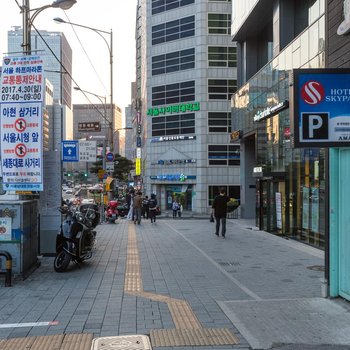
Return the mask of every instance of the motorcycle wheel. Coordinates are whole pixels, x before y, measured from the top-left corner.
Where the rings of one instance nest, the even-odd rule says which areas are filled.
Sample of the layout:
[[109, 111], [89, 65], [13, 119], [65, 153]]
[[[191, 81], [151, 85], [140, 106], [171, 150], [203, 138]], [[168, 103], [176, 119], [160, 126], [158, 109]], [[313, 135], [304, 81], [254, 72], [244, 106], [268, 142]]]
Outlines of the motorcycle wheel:
[[56, 256], [54, 262], [54, 268], [56, 272], [64, 272], [67, 268], [71, 260], [71, 256], [65, 250], [61, 250]]

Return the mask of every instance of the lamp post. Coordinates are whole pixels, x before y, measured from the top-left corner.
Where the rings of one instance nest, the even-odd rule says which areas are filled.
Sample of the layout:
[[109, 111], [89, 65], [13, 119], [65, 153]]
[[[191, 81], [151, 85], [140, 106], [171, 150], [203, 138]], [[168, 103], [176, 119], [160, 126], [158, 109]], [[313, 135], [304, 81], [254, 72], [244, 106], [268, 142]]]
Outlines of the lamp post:
[[[40, 7], [34, 9], [30, 9], [30, 0], [23, 0], [23, 4], [21, 8], [21, 12], [23, 15], [22, 19], [23, 23], [23, 41], [22, 45], [24, 54], [31, 54], [31, 29], [33, 22], [39, 13], [48, 8], [60, 8], [66, 10], [72, 7], [76, 2], [76, 0], [56, 0], [51, 4]], [[30, 13], [34, 11], [32, 15]]]
[[[55, 23], [63, 23], [91, 30], [98, 34], [105, 42], [108, 48], [110, 60], [110, 122], [109, 135], [108, 137], [111, 151], [114, 152], [113, 145], [113, 135], [114, 119], [113, 96], [113, 33], [111, 28], [110, 32], [103, 30], [79, 24], [66, 21], [60, 18], [54, 18]], [[110, 43], [108, 43], [106, 39], [101, 33], [110, 35]]]

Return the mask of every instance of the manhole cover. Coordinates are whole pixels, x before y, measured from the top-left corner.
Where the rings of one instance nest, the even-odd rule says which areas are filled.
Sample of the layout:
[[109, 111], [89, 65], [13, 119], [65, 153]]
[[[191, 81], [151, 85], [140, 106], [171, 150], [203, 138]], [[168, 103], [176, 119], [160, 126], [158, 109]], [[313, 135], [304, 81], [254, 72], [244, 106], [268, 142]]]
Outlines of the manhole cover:
[[321, 265], [314, 265], [312, 266], [308, 266], [307, 268], [314, 271], [319, 271], [323, 272], [325, 271], [325, 267]]
[[116, 350], [114, 349], [123, 350], [150, 350], [151, 348], [150, 342], [148, 337], [144, 335], [132, 335], [128, 336], [123, 336], [105, 337], [101, 337], [93, 339], [91, 350]]

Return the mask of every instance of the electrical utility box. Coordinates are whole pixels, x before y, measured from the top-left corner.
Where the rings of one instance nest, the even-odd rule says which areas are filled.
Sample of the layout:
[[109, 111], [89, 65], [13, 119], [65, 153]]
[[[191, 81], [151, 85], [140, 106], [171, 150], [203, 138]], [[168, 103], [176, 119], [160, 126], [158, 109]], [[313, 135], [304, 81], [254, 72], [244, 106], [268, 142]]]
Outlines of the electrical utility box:
[[[12, 257], [12, 274], [26, 278], [37, 265], [38, 261], [38, 208], [37, 201], [33, 200], [24, 201], [16, 200], [8, 200], [6, 201], [0, 201], [0, 250], [6, 251], [10, 253]], [[3, 271], [6, 269], [6, 259], [0, 256], [0, 270]]]

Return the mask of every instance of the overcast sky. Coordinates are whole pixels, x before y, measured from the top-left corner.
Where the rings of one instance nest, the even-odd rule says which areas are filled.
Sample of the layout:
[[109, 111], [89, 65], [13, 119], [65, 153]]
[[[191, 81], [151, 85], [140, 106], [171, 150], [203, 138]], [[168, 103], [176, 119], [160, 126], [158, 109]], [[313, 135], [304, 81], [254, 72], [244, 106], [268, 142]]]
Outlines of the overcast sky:
[[[91, 30], [74, 27], [79, 39], [78, 40], [71, 26], [67, 24], [56, 24], [52, 19], [58, 17], [71, 22], [107, 31], [113, 30], [114, 80], [114, 103], [121, 107], [124, 115], [124, 108], [130, 103], [131, 93], [131, 82], [135, 80], [135, 24], [137, 0], [77, 0], [76, 4], [70, 9], [66, 11], [50, 8], [38, 14], [34, 24], [37, 29], [64, 32], [67, 39], [73, 51], [73, 77], [78, 83], [80, 88], [107, 97], [108, 102], [110, 91], [110, 75], [109, 52], [106, 44], [100, 36]], [[0, 23], [0, 58], [2, 63], [3, 54], [7, 52], [7, 32], [13, 26], [22, 26], [22, 16], [15, 0], [1, 0]], [[51, 3], [55, 0], [30, 0], [30, 8], [34, 9]], [[88, 103], [81, 92], [73, 91], [73, 103]], [[80, 40], [98, 74], [95, 73], [79, 41]], [[105, 37], [108, 43], [110, 42], [110, 35], [106, 34]], [[21, 6], [23, 0], [17, 0]]]

